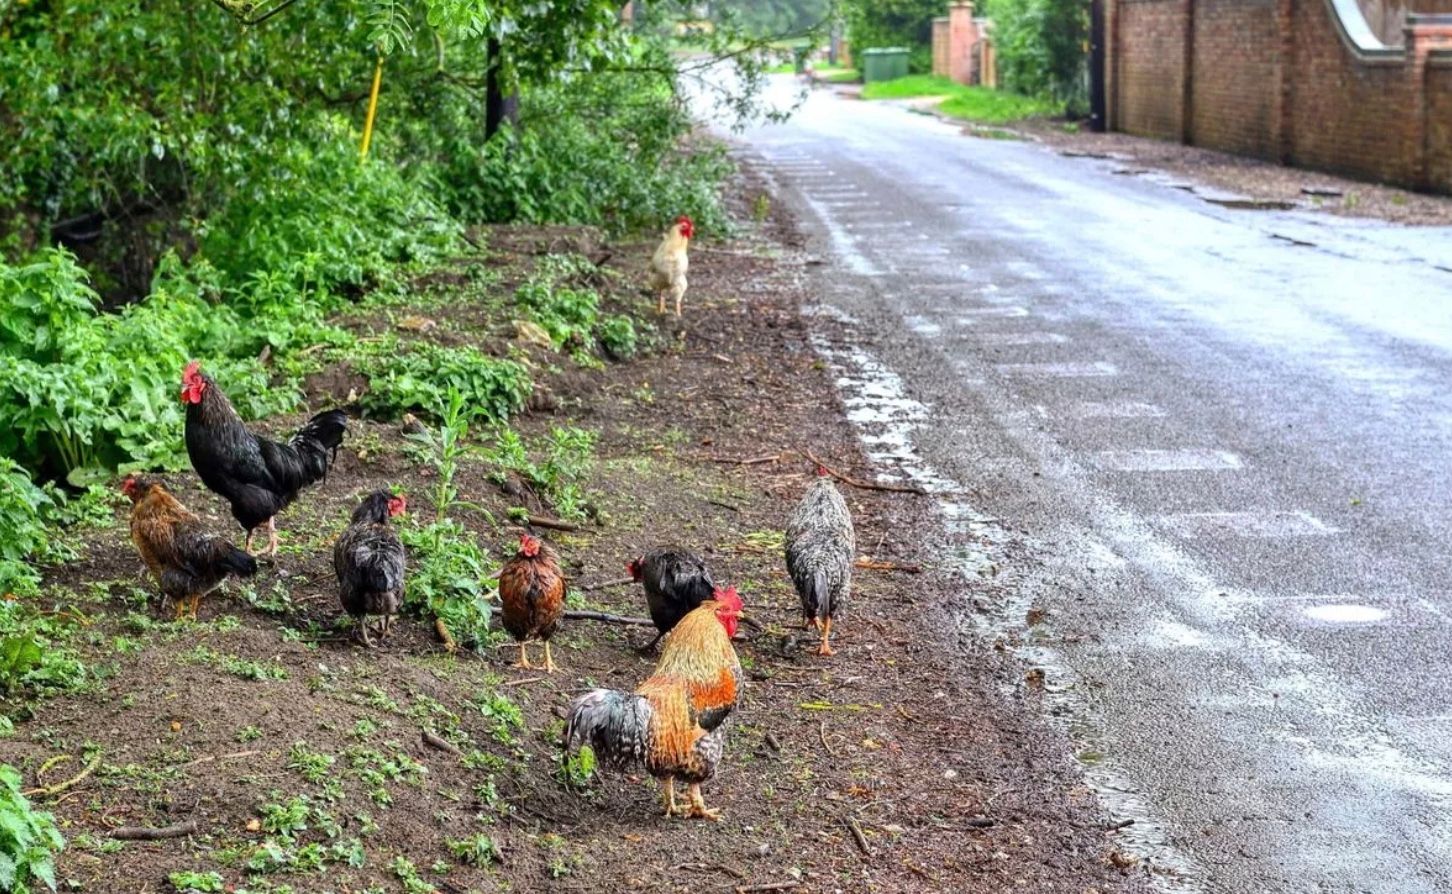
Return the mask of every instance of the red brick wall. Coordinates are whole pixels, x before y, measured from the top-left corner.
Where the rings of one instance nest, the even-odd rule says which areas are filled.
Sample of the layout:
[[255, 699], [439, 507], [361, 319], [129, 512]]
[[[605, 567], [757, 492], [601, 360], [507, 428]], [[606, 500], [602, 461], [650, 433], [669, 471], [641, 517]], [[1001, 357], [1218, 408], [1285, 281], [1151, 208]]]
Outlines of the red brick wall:
[[1428, 177], [1433, 188], [1452, 193], [1452, 62], [1445, 64], [1429, 66], [1427, 81], [1428, 95], [1431, 100], [1428, 105], [1428, 122], [1429, 130]]
[[1369, 62], [1357, 59], [1344, 45], [1326, 0], [1299, 0], [1293, 30], [1294, 62], [1287, 72], [1292, 77], [1290, 120], [1290, 162], [1300, 165], [1374, 179], [1408, 182], [1417, 175], [1409, 141], [1412, 118], [1410, 82], [1405, 61]]
[[1179, 140], [1183, 134], [1182, 95], [1184, 83], [1184, 41], [1186, 33], [1186, 0], [1119, 0], [1116, 6], [1117, 55], [1111, 64], [1116, 66], [1114, 78], [1116, 89], [1116, 128], [1134, 134]]
[[[1109, 49], [1111, 126], [1127, 132], [1170, 139], [1371, 179], [1452, 192], [1452, 59], [1436, 55], [1426, 70], [1425, 91], [1418, 91], [1409, 53], [1397, 53], [1386, 59], [1358, 56], [1342, 37], [1329, 0], [1111, 0]], [[1410, 0], [1414, 10], [1431, 13], [1452, 11], [1452, 0]], [[1426, 120], [1425, 153], [1421, 121]]]
[[1275, 0], [1195, 0], [1190, 140], [1195, 144], [1226, 151], [1263, 157], [1275, 157], [1274, 97], [1276, 86], [1275, 66], [1279, 43]]

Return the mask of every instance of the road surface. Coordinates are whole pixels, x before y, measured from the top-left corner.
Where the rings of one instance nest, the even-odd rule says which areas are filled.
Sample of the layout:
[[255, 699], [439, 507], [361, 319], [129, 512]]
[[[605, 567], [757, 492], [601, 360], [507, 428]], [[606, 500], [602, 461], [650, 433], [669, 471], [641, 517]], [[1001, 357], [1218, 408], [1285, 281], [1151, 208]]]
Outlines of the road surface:
[[[1168, 889], [1231, 892], [1452, 892], [1452, 414], [1452, 231], [1404, 229], [1309, 214], [1224, 209], [1147, 179], [1115, 175], [1113, 162], [1062, 157], [1035, 144], [964, 137], [958, 128], [898, 106], [849, 100], [818, 90], [791, 121], [746, 132], [743, 152], [762, 162], [804, 218], [821, 257], [815, 338], [873, 455], [947, 492], [942, 509], [964, 545], [957, 555], [967, 574], [985, 573], [1005, 539], [1028, 537], [1042, 561], [999, 570], [1003, 595], [964, 620], [985, 636], [1008, 635], [1048, 674], [1046, 709], [1065, 718], [1109, 810], [1137, 821], [1130, 833]], [[1025, 630], [1027, 607], [1048, 609], [1048, 623]]]

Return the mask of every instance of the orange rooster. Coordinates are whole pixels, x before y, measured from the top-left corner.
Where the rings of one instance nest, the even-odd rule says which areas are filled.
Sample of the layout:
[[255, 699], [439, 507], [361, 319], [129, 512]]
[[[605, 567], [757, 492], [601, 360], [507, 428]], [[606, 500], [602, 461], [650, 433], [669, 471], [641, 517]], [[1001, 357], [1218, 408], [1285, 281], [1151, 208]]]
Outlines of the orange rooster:
[[520, 540], [519, 552], [499, 571], [499, 588], [503, 627], [519, 642], [520, 659], [516, 667], [531, 668], [525, 643], [531, 639], [543, 640], [546, 672], [555, 671], [549, 640], [556, 630], [563, 614], [566, 583], [556, 552], [537, 538], [525, 533]]
[[[724, 749], [724, 722], [735, 707], [741, 683], [741, 666], [731, 643], [743, 605], [734, 588], [717, 589], [712, 598], [687, 614], [666, 637], [655, 672], [632, 693], [597, 688], [573, 700], [566, 731], [567, 745], [589, 744], [602, 761], [621, 768], [642, 762], [649, 773], [662, 780], [665, 815], [718, 820], [721, 812], [706, 807], [700, 785], [714, 776]], [[677, 777], [688, 784], [689, 807], [677, 807], [675, 784]]]
[[651, 286], [658, 296], [658, 313], [664, 314], [666, 310], [666, 295], [668, 291], [674, 298], [676, 317], [682, 316], [682, 301], [687, 288], [688, 256], [688, 245], [694, 234], [693, 222], [689, 217], [681, 215], [667, 232], [654, 254], [651, 263]]
[[176, 602], [176, 619], [181, 619], [189, 601], [191, 617], [196, 620], [200, 598], [215, 589], [230, 575], [245, 577], [255, 574], [258, 564], [253, 557], [222, 538], [206, 533], [198, 517], [183, 507], [159, 482], [149, 478], [130, 476], [123, 482], [122, 491], [133, 500], [130, 523], [132, 538], [143, 560], [158, 582], [164, 596]]

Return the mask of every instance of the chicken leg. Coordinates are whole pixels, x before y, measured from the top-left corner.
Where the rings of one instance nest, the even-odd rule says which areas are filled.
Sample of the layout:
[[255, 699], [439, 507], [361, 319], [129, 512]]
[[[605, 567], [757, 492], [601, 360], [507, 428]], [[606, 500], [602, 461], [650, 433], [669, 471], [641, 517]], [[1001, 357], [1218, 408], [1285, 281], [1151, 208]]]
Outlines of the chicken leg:
[[190, 616], [193, 621], [198, 620], [198, 611], [201, 594], [197, 593], [191, 597], [190, 608]]
[[664, 815], [668, 818], [675, 816], [678, 812], [678, 808], [676, 804], [676, 793], [673, 776], [667, 776], [662, 780], [663, 790]]
[[550, 643], [547, 639], [544, 643], [545, 659], [545, 664], [544, 668], [547, 673], [553, 673], [556, 669], [552, 656]]
[[186, 613], [187, 605], [187, 597], [181, 597], [176, 602], [175, 606], [174, 621], [181, 621]]
[[822, 632], [821, 641], [818, 650], [818, 654], [822, 656], [830, 656], [835, 654], [835, 650], [831, 647], [829, 642], [831, 633], [832, 620], [830, 616], [824, 620], [822, 627]]
[[269, 536], [269, 545], [267, 555], [271, 557], [275, 557], [279, 546], [279, 540], [275, 525], [275, 517], [268, 520], [267, 525]]
[[369, 624], [368, 626], [366, 614], [358, 617], [355, 623], [355, 633], [360, 634], [365, 646], [371, 648], [375, 645], [369, 636]]
[[684, 815], [690, 818], [706, 819], [712, 821], [719, 821], [721, 817], [721, 811], [717, 809], [710, 809], [706, 807], [699, 783], [692, 783], [688, 789], [688, 796], [690, 804]]
[[512, 666], [522, 669], [533, 669], [533, 665], [529, 661], [525, 642], [520, 640], [519, 645], [520, 657], [518, 662]]

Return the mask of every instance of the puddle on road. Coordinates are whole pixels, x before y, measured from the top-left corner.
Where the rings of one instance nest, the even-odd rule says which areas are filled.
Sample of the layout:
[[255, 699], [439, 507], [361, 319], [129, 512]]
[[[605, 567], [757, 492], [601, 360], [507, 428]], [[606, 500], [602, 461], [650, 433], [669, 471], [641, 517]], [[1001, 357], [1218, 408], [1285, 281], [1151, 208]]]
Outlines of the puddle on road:
[[[909, 396], [901, 378], [869, 352], [813, 332], [809, 337], [814, 350], [828, 364], [847, 413], [880, 480], [916, 483], [937, 498], [938, 512], [955, 542], [950, 555], [951, 566], [967, 581], [977, 582], [1013, 571], [1006, 559], [1014, 534], [963, 499], [963, 485], [937, 471], [914, 446], [918, 428], [935, 422], [930, 408]], [[1113, 844], [1144, 859], [1159, 890], [1180, 894], [1199, 891], [1196, 866], [1172, 845], [1170, 836], [1136, 786], [1105, 757], [1098, 732], [1090, 722], [1078, 681], [1062, 657], [1024, 626], [1031, 598], [1016, 588], [1003, 588], [990, 602], [977, 586], [974, 595], [958, 618], [966, 631], [989, 643], [1004, 641], [1014, 644], [1015, 653], [1027, 666], [1044, 671], [1043, 708], [1050, 721], [1062, 724], [1074, 744], [1087, 782], [1094, 788], [1107, 814], [1116, 822], [1133, 821], [1116, 833]], [[1190, 646], [1199, 634], [1187, 627], [1164, 624], [1155, 633], [1164, 639]], [[849, 313], [821, 304], [810, 314], [820, 319], [851, 320]]]
[[1324, 604], [1306, 608], [1301, 611], [1308, 619], [1334, 624], [1370, 624], [1379, 622], [1387, 618], [1388, 613], [1384, 610], [1371, 606], [1356, 604]]

